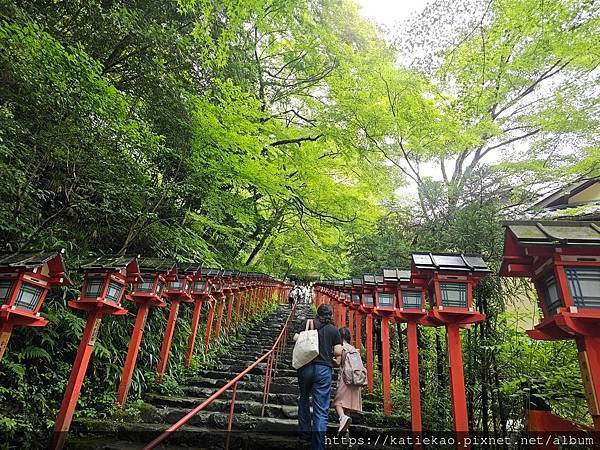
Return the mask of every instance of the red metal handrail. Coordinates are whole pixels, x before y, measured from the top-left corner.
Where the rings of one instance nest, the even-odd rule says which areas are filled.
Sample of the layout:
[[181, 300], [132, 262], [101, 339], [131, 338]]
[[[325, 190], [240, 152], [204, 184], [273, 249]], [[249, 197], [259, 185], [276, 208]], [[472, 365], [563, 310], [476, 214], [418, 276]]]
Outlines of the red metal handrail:
[[235, 405], [238, 382], [259, 364], [268, 358], [267, 366], [264, 383], [262, 415], [264, 415], [265, 406], [268, 402], [272, 375], [277, 366], [281, 351], [285, 348], [288, 330], [294, 316], [296, 306], [294, 305], [281, 331], [271, 349], [265, 353], [249, 366], [237, 375], [203, 402], [189, 412], [179, 420], [168, 428], [156, 438], [144, 447], [143, 450], [150, 450], [155, 448], [169, 438], [172, 433], [176, 431], [184, 425], [193, 417], [217, 399], [230, 388], [233, 386], [231, 402], [228, 418], [228, 430], [226, 449], [229, 445], [229, 433], [232, 428], [232, 421]]

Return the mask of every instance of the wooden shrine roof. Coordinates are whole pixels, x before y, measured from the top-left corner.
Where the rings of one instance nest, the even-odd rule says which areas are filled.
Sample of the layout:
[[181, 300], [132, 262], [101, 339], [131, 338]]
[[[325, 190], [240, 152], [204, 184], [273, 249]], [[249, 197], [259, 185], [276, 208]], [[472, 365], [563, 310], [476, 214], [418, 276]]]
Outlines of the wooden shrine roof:
[[482, 257], [478, 255], [471, 255], [444, 253], [412, 253], [412, 259], [414, 266], [418, 269], [463, 271], [468, 272], [491, 272]]
[[562, 220], [558, 221], [510, 221], [503, 224], [514, 236], [521, 245], [549, 245], [553, 246], [562, 245], [600, 245], [600, 222], [596, 221], [571, 221]]
[[58, 256], [60, 256], [61, 263], [64, 270], [64, 264], [62, 261], [62, 256], [64, 253], [64, 249], [56, 251], [43, 251], [21, 252], [6, 253], [0, 254], [0, 268], [27, 269], [33, 269], [41, 266]]

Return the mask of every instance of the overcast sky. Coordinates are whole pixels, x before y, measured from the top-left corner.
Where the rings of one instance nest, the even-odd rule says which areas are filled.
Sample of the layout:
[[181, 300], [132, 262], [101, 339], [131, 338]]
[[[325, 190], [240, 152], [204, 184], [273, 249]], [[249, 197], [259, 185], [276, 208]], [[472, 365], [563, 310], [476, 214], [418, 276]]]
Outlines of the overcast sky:
[[362, 12], [365, 17], [389, 28], [393, 28], [399, 22], [407, 18], [413, 13], [422, 11], [425, 5], [432, 0], [356, 0], [362, 7]]

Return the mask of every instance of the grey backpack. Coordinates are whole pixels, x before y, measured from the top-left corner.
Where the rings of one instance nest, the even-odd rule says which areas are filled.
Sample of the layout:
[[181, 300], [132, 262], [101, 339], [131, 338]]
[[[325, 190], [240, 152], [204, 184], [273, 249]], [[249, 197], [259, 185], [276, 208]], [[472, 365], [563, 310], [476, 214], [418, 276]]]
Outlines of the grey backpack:
[[362, 386], [366, 384], [367, 376], [367, 371], [363, 364], [359, 351], [355, 348], [349, 345], [345, 347], [344, 345], [342, 367], [342, 379], [345, 385]]

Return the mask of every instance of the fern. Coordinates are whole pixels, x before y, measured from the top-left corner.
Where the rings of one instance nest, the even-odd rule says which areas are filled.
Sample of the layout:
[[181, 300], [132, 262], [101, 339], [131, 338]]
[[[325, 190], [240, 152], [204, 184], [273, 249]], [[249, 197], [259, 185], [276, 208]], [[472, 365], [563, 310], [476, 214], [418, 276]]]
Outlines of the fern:
[[[25, 374], [25, 367], [18, 363], [13, 362], [6, 358], [2, 362], [2, 368], [5, 369], [13, 375], [19, 380], [22, 380]], [[3, 369], [2, 372], [6, 372]]]
[[47, 361], [51, 361], [51, 357], [49, 353], [44, 349], [40, 347], [34, 346], [28, 346], [21, 351], [20, 354], [21, 359], [43, 359]]

